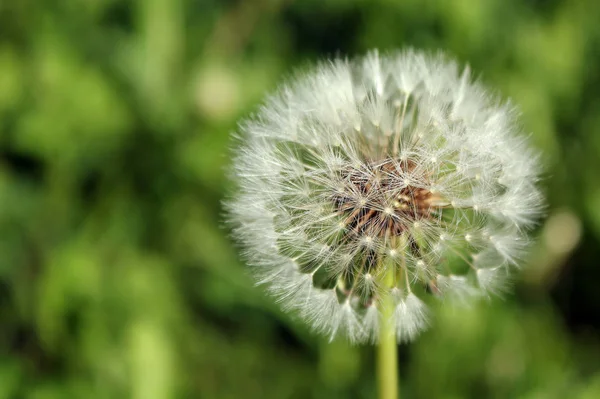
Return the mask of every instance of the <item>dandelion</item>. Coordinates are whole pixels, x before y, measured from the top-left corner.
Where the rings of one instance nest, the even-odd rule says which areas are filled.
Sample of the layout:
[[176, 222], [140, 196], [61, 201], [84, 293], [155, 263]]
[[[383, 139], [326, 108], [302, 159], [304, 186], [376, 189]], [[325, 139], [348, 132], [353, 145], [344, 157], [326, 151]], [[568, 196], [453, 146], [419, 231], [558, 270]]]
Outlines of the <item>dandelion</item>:
[[410, 50], [381, 56], [375, 51], [359, 59], [327, 61], [293, 79], [267, 100], [257, 114], [241, 124], [239, 145], [235, 150], [233, 178], [240, 189], [228, 206], [235, 233], [245, 248], [245, 254], [258, 279], [287, 308], [302, 316], [313, 328], [333, 338], [341, 334], [353, 342], [374, 342], [388, 338], [382, 331], [393, 331], [393, 340], [411, 341], [430, 324], [428, 309], [435, 298], [448, 298], [468, 303], [480, 297], [497, 294], [504, 290], [511, 266], [517, 266], [528, 245], [527, 231], [541, 214], [541, 196], [537, 187], [539, 159], [519, 129], [514, 108], [490, 95], [479, 83], [472, 81], [469, 68], [462, 69], [442, 55], [429, 55]]

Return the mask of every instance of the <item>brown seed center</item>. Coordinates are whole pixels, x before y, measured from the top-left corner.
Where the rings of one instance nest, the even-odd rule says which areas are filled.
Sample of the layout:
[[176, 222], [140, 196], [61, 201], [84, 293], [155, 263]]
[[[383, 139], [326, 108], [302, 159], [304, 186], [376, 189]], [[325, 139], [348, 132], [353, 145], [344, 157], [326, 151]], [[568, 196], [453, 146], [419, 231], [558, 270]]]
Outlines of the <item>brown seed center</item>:
[[382, 161], [372, 162], [358, 168], [348, 167], [342, 169], [340, 174], [343, 181], [343, 189], [333, 194], [333, 202], [337, 211], [345, 215], [344, 224], [348, 230], [362, 237], [380, 237], [400, 235], [416, 221], [431, 217], [434, 207], [431, 202], [437, 197], [429, 190], [421, 187], [427, 182], [427, 176], [419, 173], [416, 163], [410, 160], [398, 161], [391, 159], [387, 159]]

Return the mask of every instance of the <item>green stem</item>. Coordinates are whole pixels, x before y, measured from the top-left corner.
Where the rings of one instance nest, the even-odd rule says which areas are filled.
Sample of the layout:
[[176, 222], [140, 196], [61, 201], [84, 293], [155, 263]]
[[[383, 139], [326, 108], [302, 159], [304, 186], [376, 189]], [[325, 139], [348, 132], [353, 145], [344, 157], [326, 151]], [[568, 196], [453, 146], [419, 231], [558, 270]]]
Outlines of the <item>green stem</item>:
[[[394, 309], [393, 297], [389, 295], [382, 298], [380, 307], [382, 316], [380, 329], [379, 342], [377, 353], [379, 399], [398, 399], [399, 395], [397, 346], [394, 321], [393, 315]], [[388, 287], [394, 287], [394, 268], [389, 265], [382, 265], [387, 266], [383, 282]]]

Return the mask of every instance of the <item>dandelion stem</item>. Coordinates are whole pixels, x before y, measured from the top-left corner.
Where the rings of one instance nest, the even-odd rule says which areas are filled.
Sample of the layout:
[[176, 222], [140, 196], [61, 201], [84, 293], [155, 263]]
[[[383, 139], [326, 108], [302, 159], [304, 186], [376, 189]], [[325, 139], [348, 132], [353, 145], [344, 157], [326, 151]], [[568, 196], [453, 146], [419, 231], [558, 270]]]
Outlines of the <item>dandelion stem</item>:
[[[381, 312], [382, 318], [380, 332], [379, 343], [377, 351], [377, 358], [379, 399], [395, 399], [399, 398], [397, 347], [395, 329], [393, 321], [394, 304], [392, 295], [386, 295], [381, 300]], [[383, 281], [385, 285], [391, 288], [394, 284], [395, 271], [393, 265], [386, 265], [386, 269]]]

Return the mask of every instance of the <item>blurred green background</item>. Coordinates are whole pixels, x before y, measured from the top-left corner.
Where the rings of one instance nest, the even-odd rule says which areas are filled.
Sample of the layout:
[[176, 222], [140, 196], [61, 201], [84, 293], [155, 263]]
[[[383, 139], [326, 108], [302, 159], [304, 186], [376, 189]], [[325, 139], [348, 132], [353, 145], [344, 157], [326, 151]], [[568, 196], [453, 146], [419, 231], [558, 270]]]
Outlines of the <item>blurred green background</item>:
[[444, 49], [477, 72], [482, 81], [509, 97], [522, 109], [524, 127], [543, 154], [547, 166], [543, 184], [549, 198], [548, 218], [536, 229], [537, 242], [510, 295], [503, 299], [438, 314], [432, 328], [413, 344], [400, 347], [403, 398], [600, 398], [600, 6], [596, 0], [552, 1], [488, 0], [429, 1], [125, 0], [0, 0], [0, 399], [9, 398], [375, 398], [374, 360], [371, 347], [353, 347], [314, 336], [291, 315], [286, 315], [252, 282], [223, 223], [221, 202], [230, 187], [224, 172], [230, 161], [228, 146], [237, 121], [257, 109], [262, 97], [295, 68], [324, 57], [411, 46], [426, 49]]

